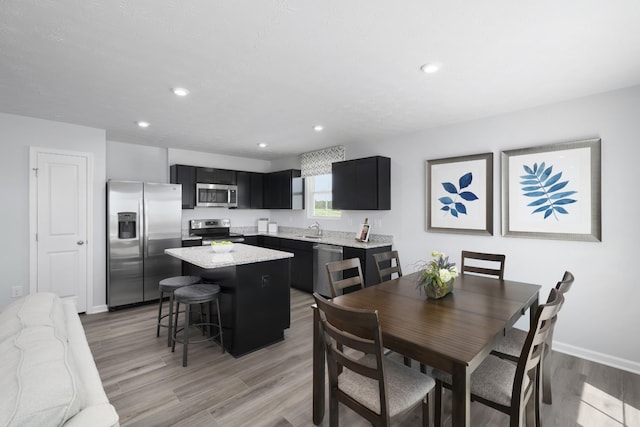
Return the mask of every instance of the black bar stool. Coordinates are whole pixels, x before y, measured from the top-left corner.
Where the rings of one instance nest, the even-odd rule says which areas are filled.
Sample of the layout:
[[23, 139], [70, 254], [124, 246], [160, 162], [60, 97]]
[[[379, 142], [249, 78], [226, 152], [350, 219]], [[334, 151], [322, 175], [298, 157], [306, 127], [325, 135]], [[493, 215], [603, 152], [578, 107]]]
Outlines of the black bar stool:
[[[202, 327], [204, 333], [205, 327], [209, 327], [207, 338], [192, 342], [196, 343], [213, 340], [219, 338], [221, 348], [223, 354], [225, 352], [224, 347], [219, 300], [220, 286], [211, 284], [197, 284], [195, 285], [182, 287], [174, 291], [174, 296], [176, 304], [175, 321], [175, 327], [173, 331], [172, 353], [175, 351], [175, 345], [176, 341], [183, 343], [183, 367], [187, 367], [187, 361], [189, 338], [189, 330], [190, 326], [198, 326]], [[190, 308], [191, 304], [200, 304], [202, 316], [199, 323], [191, 323]], [[179, 308], [181, 303], [185, 305], [184, 313], [185, 317], [185, 321], [182, 328], [178, 328], [178, 320]], [[215, 300], [218, 318], [217, 323], [212, 321], [211, 310], [211, 305]], [[179, 331], [183, 331], [183, 341], [178, 341], [177, 335]], [[212, 326], [217, 326], [219, 332], [212, 334]]]
[[[197, 276], [177, 276], [161, 280], [159, 283], [159, 288], [160, 294], [158, 314], [157, 325], [157, 332], [156, 336], [159, 337], [160, 327], [164, 327], [168, 328], [167, 347], [171, 346], [173, 331], [173, 318], [174, 296], [175, 289], [196, 284], [201, 282], [201, 278]], [[169, 313], [162, 316], [162, 311], [163, 301], [165, 294], [169, 294]], [[167, 324], [163, 324], [161, 320], [168, 316]]]

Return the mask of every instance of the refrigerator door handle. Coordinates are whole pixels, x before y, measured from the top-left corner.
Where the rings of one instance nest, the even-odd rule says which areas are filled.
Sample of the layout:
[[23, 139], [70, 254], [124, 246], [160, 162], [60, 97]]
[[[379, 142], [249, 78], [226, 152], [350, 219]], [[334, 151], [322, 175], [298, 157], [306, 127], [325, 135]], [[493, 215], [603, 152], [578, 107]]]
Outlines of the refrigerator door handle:
[[143, 196], [139, 202], [139, 206], [138, 209], [141, 214], [140, 217], [140, 221], [138, 221], [139, 233], [138, 235], [142, 237], [139, 238], [140, 252], [143, 258], [143, 259], [148, 255], [148, 251], [147, 232], [148, 232], [147, 221], [146, 215], [147, 215], [146, 207], [146, 203], [144, 203], [144, 190], [143, 192]]

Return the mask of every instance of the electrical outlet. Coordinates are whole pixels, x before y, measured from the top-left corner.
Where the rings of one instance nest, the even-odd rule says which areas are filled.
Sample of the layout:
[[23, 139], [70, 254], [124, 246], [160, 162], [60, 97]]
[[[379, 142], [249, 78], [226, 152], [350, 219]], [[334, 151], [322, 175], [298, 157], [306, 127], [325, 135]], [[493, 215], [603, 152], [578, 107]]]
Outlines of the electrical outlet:
[[12, 298], [22, 297], [22, 286], [13, 286], [12, 289]]

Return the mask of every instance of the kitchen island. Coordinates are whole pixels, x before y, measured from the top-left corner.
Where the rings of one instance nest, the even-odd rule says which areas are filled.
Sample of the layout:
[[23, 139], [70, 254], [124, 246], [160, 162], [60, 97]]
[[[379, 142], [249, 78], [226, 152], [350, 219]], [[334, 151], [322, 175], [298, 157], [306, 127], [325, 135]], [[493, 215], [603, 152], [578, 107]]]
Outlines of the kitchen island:
[[235, 244], [231, 253], [215, 254], [211, 246], [200, 246], [166, 249], [165, 253], [188, 263], [188, 270], [185, 274], [201, 276], [205, 282], [221, 285], [220, 307], [222, 316], [224, 347], [235, 358], [284, 339], [284, 330], [290, 326], [290, 259], [294, 256], [291, 253], [242, 244]]

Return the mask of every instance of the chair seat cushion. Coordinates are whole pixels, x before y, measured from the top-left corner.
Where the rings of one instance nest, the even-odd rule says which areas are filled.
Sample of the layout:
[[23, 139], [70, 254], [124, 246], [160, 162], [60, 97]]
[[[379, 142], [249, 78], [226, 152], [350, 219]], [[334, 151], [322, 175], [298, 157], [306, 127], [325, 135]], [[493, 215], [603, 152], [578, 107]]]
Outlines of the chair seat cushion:
[[[407, 367], [388, 358], [384, 358], [384, 363], [387, 399], [389, 403], [389, 416], [392, 417], [408, 409], [424, 398], [435, 385], [434, 378]], [[377, 381], [357, 374], [345, 368], [343, 372], [339, 377], [339, 389], [348, 394], [363, 405], [380, 415], [379, 387]], [[367, 355], [359, 360], [372, 367], [376, 367], [376, 360], [374, 355]]]
[[528, 332], [517, 328], [511, 328], [500, 343], [494, 347], [494, 351], [514, 357], [519, 357], [525, 342]]
[[[471, 375], [470, 386], [471, 394], [494, 402], [506, 406], [511, 406], [511, 398], [514, 380], [516, 372], [516, 365], [509, 361], [489, 355]], [[443, 382], [450, 385], [452, 384], [452, 378], [450, 374], [434, 369], [433, 376]], [[526, 375], [524, 387], [526, 387], [529, 381]]]

